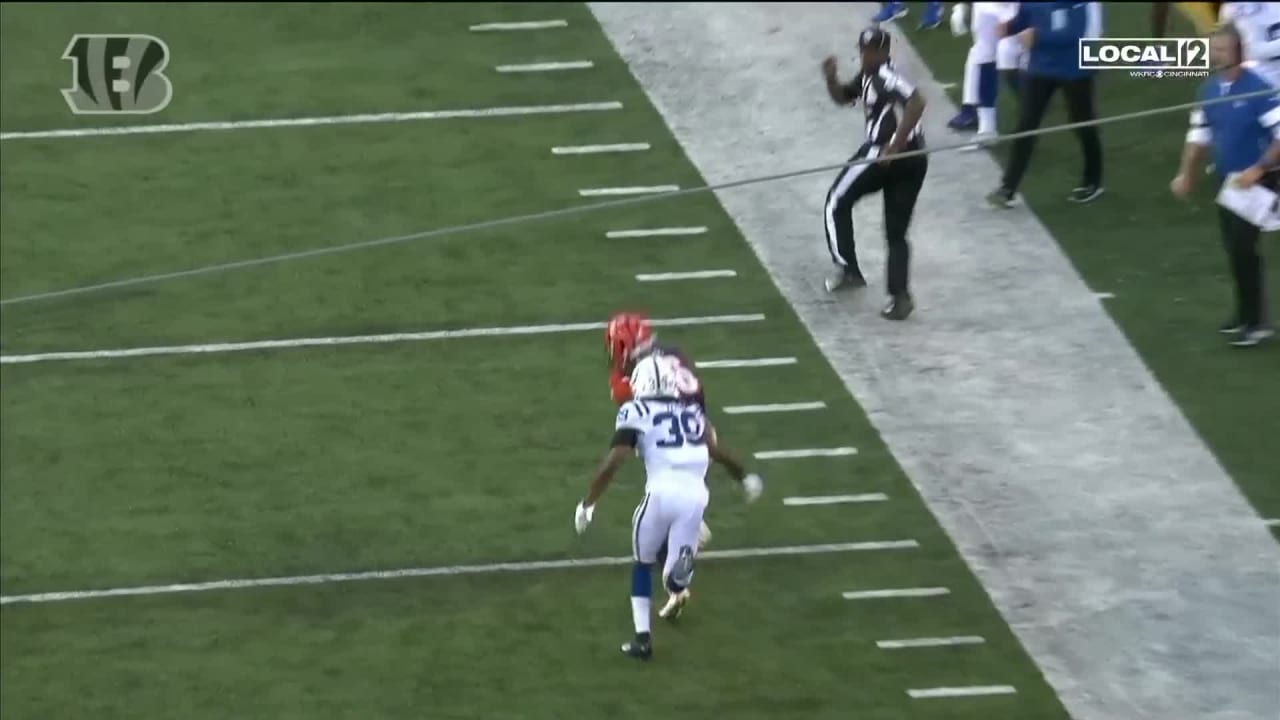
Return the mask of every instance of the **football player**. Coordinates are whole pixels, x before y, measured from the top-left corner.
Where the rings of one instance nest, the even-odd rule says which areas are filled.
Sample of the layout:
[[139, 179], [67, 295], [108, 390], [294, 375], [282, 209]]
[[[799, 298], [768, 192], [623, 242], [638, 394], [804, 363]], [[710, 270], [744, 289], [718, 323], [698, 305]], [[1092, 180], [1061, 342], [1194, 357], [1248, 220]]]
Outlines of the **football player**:
[[[972, 44], [966, 60], [962, 93], [962, 105], [959, 113], [948, 122], [949, 128], [959, 131], [977, 131], [977, 142], [965, 149], [976, 149], [984, 146], [998, 134], [996, 117], [1000, 75], [1004, 75], [1009, 86], [1016, 91], [1018, 84], [1016, 76], [1025, 59], [1018, 38], [1001, 37], [1001, 25], [1016, 16], [1019, 2], [975, 2], [955, 4], [952, 13], [952, 31], [958, 36], [968, 32], [972, 24]], [[967, 18], [967, 5], [972, 5], [972, 19]]]
[[1245, 61], [1242, 66], [1252, 70], [1273, 86], [1280, 87], [1280, 4], [1271, 2], [1222, 2], [1219, 12], [1219, 24], [1233, 23], [1242, 39]]
[[720, 446], [701, 406], [682, 397], [678, 376], [679, 364], [672, 356], [651, 355], [638, 361], [629, 380], [632, 398], [618, 409], [612, 446], [575, 511], [575, 529], [580, 535], [589, 527], [596, 505], [622, 463], [637, 449], [645, 464], [645, 493], [633, 515], [632, 542], [633, 557], [631, 599], [635, 635], [633, 640], [622, 645], [622, 653], [636, 659], [649, 659], [652, 654], [650, 625], [652, 570], [664, 545], [673, 549], [662, 562], [662, 578], [669, 595], [668, 604], [679, 609], [687, 602], [698, 548], [699, 527], [710, 497], [706, 477], [711, 460], [721, 463], [743, 485], [749, 503], [757, 499], [764, 489], [760, 476], [747, 473], [740, 463]]
[[[706, 412], [705, 399], [701, 383], [695, 373], [695, 366], [677, 347], [658, 344], [650, 322], [642, 313], [620, 312], [611, 317], [606, 328], [605, 339], [610, 365], [610, 385], [611, 397], [616, 404], [622, 405], [632, 398], [629, 378], [639, 360], [656, 355], [671, 357], [678, 361], [680, 369], [676, 370], [681, 396], [698, 404]], [[704, 548], [711, 538], [710, 528], [703, 522], [700, 527], [699, 549]], [[678, 614], [678, 609], [664, 607], [660, 614], [664, 619], [671, 613]], [[668, 550], [664, 547], [660, 551], [660, 556], [664, 559]]]
[[611, 317], [606, 328], [605, 339], [610, 365], [610, 386], [611, 396], [615, 403], [621, 404], [632, 398], [628, 379], [638, 360], [653, 354], [660, 354], [676, 358], [684, 369], [680, 374], [682, 396], [694, 400], [705, 409], [705, 400], [701, 383], [697, 376], [695, 364], [677, 348], [658, 344], [649, 319], [640, 313], [622, 312]]

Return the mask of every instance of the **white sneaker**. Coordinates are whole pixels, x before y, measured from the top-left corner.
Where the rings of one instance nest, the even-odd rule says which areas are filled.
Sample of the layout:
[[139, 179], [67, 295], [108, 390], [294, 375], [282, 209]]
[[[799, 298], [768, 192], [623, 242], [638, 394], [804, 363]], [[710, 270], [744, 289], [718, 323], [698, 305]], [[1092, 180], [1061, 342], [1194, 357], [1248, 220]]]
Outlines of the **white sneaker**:
[[974, 136], [974, 142], [959, 148], [963, 152], [970, 152], [985, 149], [999, 136], [995, 133], [988, 133], [979, 133]]
[[691, 596], [690, 590], [686, 588], [680, 592], [670, 595], [667, 602], [659, 612], [659, 617], [663, 619], [674, 619], [679, 617]]

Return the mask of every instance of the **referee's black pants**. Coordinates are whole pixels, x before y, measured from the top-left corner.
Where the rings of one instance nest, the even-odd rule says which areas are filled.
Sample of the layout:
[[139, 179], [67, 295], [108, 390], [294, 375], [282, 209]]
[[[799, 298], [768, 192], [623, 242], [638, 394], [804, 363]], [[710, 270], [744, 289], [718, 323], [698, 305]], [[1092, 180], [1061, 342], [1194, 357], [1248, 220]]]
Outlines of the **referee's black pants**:
[[[1027, 75], [1022, 88], [1019, 120], [1016, 132], [1020, 133], [1038, 129], [1054, 92], [1061, 88], [1066, 99], [1068, 120], [1072, 123], [1095, 120], [1094, 81], [1091, 75], [1076, 79], [1066, 80], [1038, 75]], [[1092, 125], [1074, 130], [1080, 145], [1084, 162], [1081, 186], [1101, 186], [1103, 170], [1102, 150], [1097, 127]], [[1016, 192], [1027, 170], [1036, 142], [1036, 136], [1015, 139], [1002, 184], [1004, 190]]]
[[1262, 257], [1259, 251], [1260, 228], [1225, 208], [1218, 206], [1219, 223], [1235, 286], [1235, 312], [1229, 323], [1233, 325], [1237, 323], [1251, 328], [1262, 325], [1267, 314], [1264, 302], [1264, 266]]
[[[840, 172], [827, 195], [824, 214], [827, 243], [834, 262], [852, 272], [860, 272], [856, 256], [852, 211], [857, 200], [878, 191], [883, 193], [884, 226], [888, 249], [887, 274], [888, 293], [895, 297], [909, 294], [909, 272], [910, 250], [907, 240], [907, 233], [917, 200], [927, 174], [928, 162], [926, 154], [892, 161], [885, 165], [876, 162], [846, 167]], [[878, 157], [879, 149], [865, 143], [849, 161]]]

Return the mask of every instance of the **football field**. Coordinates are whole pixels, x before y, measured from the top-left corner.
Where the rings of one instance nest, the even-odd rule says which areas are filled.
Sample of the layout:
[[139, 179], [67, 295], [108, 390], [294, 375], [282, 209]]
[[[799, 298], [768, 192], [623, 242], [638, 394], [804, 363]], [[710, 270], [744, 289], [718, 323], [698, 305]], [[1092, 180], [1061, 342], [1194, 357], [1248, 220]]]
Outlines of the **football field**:
[[[3, 609], [3, 714], [7, 717], [433, 717], [704, 716], [719, 709], [739, 717], [906, 717], [924, 703], [932, 717], [1063, 717], [1057, 702], [713, 197], [698, 195], [4, 308], [3, 593], [9, 601], [33, 594], [337, 573], [443, 568], [433, 575], [8, 603]], [[173, 49], [174, 99], [162, 122], [230, 121], [226, 129], [5, 140], [3, 169], [4, 297], [385, 237], [601, 201], [592, 189], [701, 185], [700, 179], [582, 5], [486, 5], [97, 7], [93, 12], [5, 6], [4, 131], [113, 125], [99, 118], [70, 118], [56, 90], [67, 83], [61, 48], [76, 30], [153, 32]], [[655, 627], [656, 661], [638, 668], [616, 651], [630, 632], [625, 566], [535, 566], [540, 561], [626, 559], [631, 512], [643, 482], [638, 462], [628, 465], [584, 537], [574, 535], [570, 516], [612, 431], [600, 323], [622, 307], [685, 323], [658, 328], [700, 361], [721, 435], [767, 478], [767, 496], [748, 508], [727, 476], [712, 477], [711, 551], [683, 624]], [[582, 104], [609, 109], [305, 126], [241, 127], [235, 121]], [[161, 355], [39, 358], [40, 353], [171, 347]], [[565, 27], [473, 32], [473, 24], [553, 19]], [[587, 61], [590, 68], [500, 73], [498, 66]], [[983, 695], [915, 699], [908, 691], [959, 687]], [[251, 343], [363, 336], [342, 346]], [[620, 143], [643, 151], [553, 152]], [[938, 638], [941, 647], [894, 647], [894, 641]], [[905, 588], [920, 596], [853, 594]], [[773, 547], [796, 554], [755, 557]]]
[[[1067, 714], [720, 203], [709, 192], [562, 214], [557, 211], [705, 184], [585, 5], [559, 3], [12, 5], [1, 8], [0, 282], [3, 299], [261, 258], [291, 258], [3, 307], [3, 427], [0, 433], [0, 716], [7, 718], [678, 718], [1057, 719]], [[628, 597], [630, 518], [644, 481], [640, 462], [628, 463], [583, 536], [574, 534], [571, 515], [613, 433], [602, 327], [620, 309], [640, 309], [698, 362], [720, 438], [766, 479], [765, 496], [749, 507], [724, 471], [713, 469], [708, 523], [714, 533], [684, 619], [654, 625], [655, 659], [639, 666], [617, 652], [631, 631]], [[1229, 363], [1203, 347], [1174, 356], [1167, 308], [1152, 300], [1171, 280], [1126, 265], [1144, 249], [1087, 250], [1046, 217], [1085, 274], [1113, 272], [1123, 327], [1264, 515], [1280, 516], [1264, 447], [1277, 385], [1275, 352], [1250, 358], [1227, 394], [1195, 382]], [[170, 47], [173, 104], [155, 118], [72, 117], [57, 90], [68, 86], [67, 40], [85, 32], [154, 34]], [[1227, 428], [1231, 399], [1254, 421], [1244, 430]], [[1215, 264], [1218, 256], [1188, 250], [1168, 261]], [[495, 219], [538, 213], [540, 220], [488, 225]], [[1201, 282], [1183, 290], [1202, 297], [1221, 289]], [[1055, 142], [1043, 162], [1069, 162]], [[302, 255], [358, 242], [358, 250]]]

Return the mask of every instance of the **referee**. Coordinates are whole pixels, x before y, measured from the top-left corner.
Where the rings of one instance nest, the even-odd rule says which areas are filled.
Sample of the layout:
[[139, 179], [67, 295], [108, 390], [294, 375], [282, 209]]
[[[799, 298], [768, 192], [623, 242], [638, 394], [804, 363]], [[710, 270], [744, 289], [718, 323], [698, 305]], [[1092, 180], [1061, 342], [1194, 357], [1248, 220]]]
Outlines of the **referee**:
[[[884, 226], [888, 249], [887, 277], [890, 300], [880, 315], [889, 320], [905, 320], [915, 309], [908, 283], [910, 253], [906, 234], [929, 166], [925, 154], [892, 161], [894, 154], [924, 149], [924, 136], [919, 124], [926, 103], [918, 91], [895, 69], [890, 57], [890, 35], [877, 27], [864, 30], [859, 37], [862, 68], [850, 83], [839, 82], [835, 57], [827, 57], [822, 66], [829, 94], [838, 105], [849, 105], [861, 100], [865, 114], [865, 141], [849, 161], [873, 159], [878, 162], [843, 167], [827, 194], [824, 212], [826, 239], [837, 273], [825, 283], [828, 292], [866, 286], [856, 258], [852, 212], [855, 202], [868, 194], [883, 192]], [[904, 107], [900, 119], [897, 106]]]
[[[1068, 120], [1072, 123], [1095, 120], [1093, 71], [1079, 68], [1079, 43], [1081, 39], [1100, 37], [1102, 25], [1102, 11], [1100, 2], [1031, 2], [1020, 4], [1018, 14], [1008, 23], [1007, 34], [1016, 35], [1029, 50], [1029, 59], [1024, 81], [1017, 133], [1027, 132], [1039, 128], [1053, 93], [1061, 87], [1066, 100]], [[1090, 202], [1102, 194], [1103, 157], [1097, 127], [1090, 125], [1075, 130], [1083, 154], [1084, 164], [1082, 179], [1069, 195], [1069, 200], [1078, 203]], [[1016, 139], [1000, 187], [988, 195], [988, 202], [999, 208], [1011, 207], [1016, 193], [1029, 165], [1036, 138], [1029, 136]]]
[[[1192, 111], [1189, 129], [1178, 173], [1169, 186], [1175, 197], [1186, 198], [1190, 193], [1201, 164], [1211, 146], [1217, 182], [1219, 189], [1228, 174], [1236, 174], [1235, 185], [1246, 188], [1258, 184], [1274, 190], [1277, 186], [1275, 169], [1280, 160], [1280, 104], [1274, 95], [1262, 95], [1247, 99], [1214, 103]], [[1259, 248], [1260, 227], [1219, 205], [1219, 224], [1235, 284], [1235, 311], [1219, 329], [1230, 337], [1232, 345], [1240, 347], [1256, 346], [1273, 335], [1273, 330], [1267, 326], [1264, 296], [1264, 270]], [[1242, 66], [1242, 43], [1236, 27], [1229, 24], [1219, 28], [1211, 35], [1210, 56], [1216, 72], [1201, 87], [1197, 99], [1202, 102], [1268, 90], [1271, 86], [1260, 76]]]

